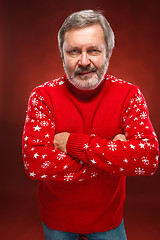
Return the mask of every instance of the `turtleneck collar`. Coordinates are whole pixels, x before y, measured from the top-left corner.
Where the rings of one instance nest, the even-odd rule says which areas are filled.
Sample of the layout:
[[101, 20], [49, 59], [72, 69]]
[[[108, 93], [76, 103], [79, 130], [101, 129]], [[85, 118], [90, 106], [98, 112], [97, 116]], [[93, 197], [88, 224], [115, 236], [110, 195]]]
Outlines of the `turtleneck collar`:
[[70, 82], [66, 76], [65, 74], [64, 79], [65, 81], [67, 86], [72, 93], [74, 95], [78, 98], [82, 99], [83, 100], [89, 100], [91, 98], [95, 97], [100, 92], [103, 87], [104, 84], [106, 80], [106, 77], [104, 77], [103, 81], [99, 84], [97, 88], [90, 90], [82, 90], [77, 88]]

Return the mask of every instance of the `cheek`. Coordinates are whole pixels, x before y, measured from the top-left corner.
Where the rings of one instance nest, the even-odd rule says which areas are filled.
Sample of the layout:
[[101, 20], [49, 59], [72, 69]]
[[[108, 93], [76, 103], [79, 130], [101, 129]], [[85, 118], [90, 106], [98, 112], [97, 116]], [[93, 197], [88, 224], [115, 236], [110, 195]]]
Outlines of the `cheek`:
[[65, 61], [66, 69], [67, 67], [68, 71], [73, 72], [75, 70], [77, 63], [74, 59], [67, 59], [66, 57]]
[[98, 69], [100, 69], [102, 67], [103, 63], [102, 61], [96, 61], [92, 62], [94, 66]]
[[102, 56], [98, 57], [94, 59], [92, 59], [92, 63], [93, 63], [95, 67], [100, 68], [104, 65], [106, 61], [106, 57], [105, 56]]

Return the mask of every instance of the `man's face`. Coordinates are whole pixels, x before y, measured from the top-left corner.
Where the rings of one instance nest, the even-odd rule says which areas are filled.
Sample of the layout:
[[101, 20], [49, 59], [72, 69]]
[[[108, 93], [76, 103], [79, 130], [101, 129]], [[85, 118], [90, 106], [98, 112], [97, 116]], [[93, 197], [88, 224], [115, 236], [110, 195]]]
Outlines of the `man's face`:
[[86, 90], [91, 90], [96, 88], [102, 81], [107, 70], [109, 61], [106, 56], [107, 56], [106, 51], [107, 51], [102, 28], [99, 24], [95, 24], [87, 27], [77, 29], [73, 29], [65, 33], [63, 48], [63, 52], [64, 56], [63, 61], [65, 71], [68, 79], [76, 88]]

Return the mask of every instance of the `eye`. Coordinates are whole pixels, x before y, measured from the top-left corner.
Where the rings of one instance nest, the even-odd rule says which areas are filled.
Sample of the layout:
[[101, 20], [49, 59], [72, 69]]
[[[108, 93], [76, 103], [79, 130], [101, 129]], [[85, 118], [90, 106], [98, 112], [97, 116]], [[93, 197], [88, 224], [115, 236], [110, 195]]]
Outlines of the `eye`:
[[75, 57], [80, 54], [80, 51], [78, 49], [75, 49], [68, 51], [68, 54], [71, 56]]
[[95, 56], [99, 55], [101, 51], [99, 49], [93, 48], [94, 49], [89, 49], [88, 52], [89, 54]]

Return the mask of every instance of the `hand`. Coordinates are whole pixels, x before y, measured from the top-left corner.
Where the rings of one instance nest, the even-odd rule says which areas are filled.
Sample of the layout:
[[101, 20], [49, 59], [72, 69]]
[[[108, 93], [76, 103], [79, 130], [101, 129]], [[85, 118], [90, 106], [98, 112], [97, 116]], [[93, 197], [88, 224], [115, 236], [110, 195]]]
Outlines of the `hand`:
[[61, 151], [65, 152], [66, 154], [67, 152], [66, 147], [68, 139], [70, 135], [70, 133], [66, 132], [63, 132], [59, 133], [54, 136], [54, 140], [53, 143], [55, 148], [60, 150]]
[[118, 140], [126, 142], [127, 140], [124, 134], [120, 134], [116, 135], [113, 139], [113, 141], [117, 141]]

